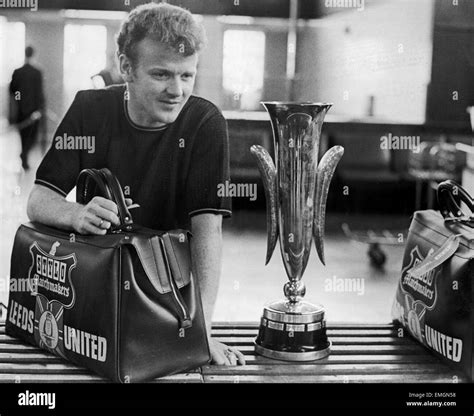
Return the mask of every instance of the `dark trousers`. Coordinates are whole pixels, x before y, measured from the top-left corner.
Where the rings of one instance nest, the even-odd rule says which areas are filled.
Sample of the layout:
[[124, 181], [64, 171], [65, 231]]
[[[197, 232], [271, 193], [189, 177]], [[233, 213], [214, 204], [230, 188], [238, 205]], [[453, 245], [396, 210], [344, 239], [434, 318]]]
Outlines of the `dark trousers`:
[[19, 131], [21, 137], [21, 141], [22, 149], [20, 156], [22, 161], [22, 165], [24, 168], [28, 168], [28, 154], [35, 143], [37, 137], [39, 126], [39, 119], [31, 124], [24, 128]]

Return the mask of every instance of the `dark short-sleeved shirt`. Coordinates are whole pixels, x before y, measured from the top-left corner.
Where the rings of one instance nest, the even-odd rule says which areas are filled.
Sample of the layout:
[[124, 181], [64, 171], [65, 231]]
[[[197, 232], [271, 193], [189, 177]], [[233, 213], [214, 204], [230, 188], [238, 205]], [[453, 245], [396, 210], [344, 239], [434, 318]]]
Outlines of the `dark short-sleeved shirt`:
[[49, 188], [65, 196], [74, 188], [79, 171], [86, 168], [109, 168], [117, 177], [126, 195], [141, 206], [131, 211], [136, 224], [160, 230], [190, 227], [190, 217], [202, 213], [216, 213], [227, 217], [231, 215], [231, 199], [218, 193], [219, 185], [229, 181], [229, 158], [227, 124], [220, 111], [211, 102], [196, 96], [191, 96], [174, 122], [160, 128], [146, 128], [136, 125], [128, 115], [125, 99], [125, 85], [108, 87], [100, 90], [88, 90], [78, 92], [72, 104], [58, 128], [50, 148], [38, 168], [35, 183]]

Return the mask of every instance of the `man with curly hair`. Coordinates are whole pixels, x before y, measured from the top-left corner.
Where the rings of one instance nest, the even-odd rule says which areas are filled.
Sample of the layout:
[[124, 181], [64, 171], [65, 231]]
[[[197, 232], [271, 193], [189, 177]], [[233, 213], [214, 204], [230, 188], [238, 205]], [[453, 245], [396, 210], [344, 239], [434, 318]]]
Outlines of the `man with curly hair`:
[[[193, 234], [191, 249], [193, 273], [199, 280], [213, 363], [224, 365], [245, 364], [244, 356], [237, 350], [210, 338], [211, 320], [220, 278], [222, 236], [221, 232], [222, 218], [231, 215], [230, 199], [218, 196], [218, 185], [229, 179], [229, 163], [227, 125], [221, 113], [211, 102], [192, 94], [195, 80], [199, 53], [205, 43], [204, 30], [187, 10], [164, 3], [150, 3], [135, 8], [123, 23], [117, 38], [119, 68], [125, 84], [78, 92], [72, 104], [58, 128], [52, 145], [37, 170], [35, 184], [28, 201], [28, 215], [31, 220], [80, 233], [102, 235], [114, 224], [118, 224], [117, 207], [112, 201], [97, 197], [85, 205], [67, 201], [65, 197], [74, 187], [76, 178], [82, 169], [107, 167], [117, 176], [127, 195], [129, 205], [132, 200], [141, 206], [133, 211], [135, 223], [155, 229], [190, 228]], [[95, 149], [77, 149], [58, 144], [70, 137], [94, 137]]]

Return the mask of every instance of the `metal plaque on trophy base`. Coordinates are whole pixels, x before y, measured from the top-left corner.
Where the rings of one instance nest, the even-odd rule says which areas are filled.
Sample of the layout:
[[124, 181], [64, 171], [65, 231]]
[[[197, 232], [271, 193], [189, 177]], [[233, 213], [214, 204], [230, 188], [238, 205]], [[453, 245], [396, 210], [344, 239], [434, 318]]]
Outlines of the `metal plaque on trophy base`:
[[324, 231], [326, 203], [329, 186], [337, 165], [345, 150], [340, 146], [335, 146], [328, 150], [318, 163], [321, 130], [325, 115], [332, 104], [280, 102], [262, 102], [270, 116], [273, 131], [275, 155], [275, 164], [267, 151], [261, 146], [255, 145], [250, 148], [257, 160], [264, 187], [267, 207], [267, 246], [266, 265], [270, 260], [278, 240], [283, 261], [289, 281], [283, 286], [286, 299], [273, 302], [264, 307], [258, 335], [255, 341], [255, 348], [257, 353], [271, 358], [294, 361], [304, 361], [320, 359], [330, 354], [330, 342], [326, 335], [325, 312], [323, 307], [301, 300], [305, 294], [305, 286], [301, 280], [308, 261], [313, 238], [320, 259], [324, 265]]

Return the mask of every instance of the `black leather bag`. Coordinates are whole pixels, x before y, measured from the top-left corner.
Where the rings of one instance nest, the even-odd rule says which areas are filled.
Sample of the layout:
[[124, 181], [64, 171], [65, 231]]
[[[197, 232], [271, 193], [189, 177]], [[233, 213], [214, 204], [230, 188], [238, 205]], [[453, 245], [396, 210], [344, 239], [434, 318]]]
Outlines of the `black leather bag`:
[[474, 243], [474, 224], [472, 216], [465, 216], [460, 208], [459, 197], [474, 209], [472, 200], [461, 186], [452, 181], [446, 181], [438, 186], [438, 197], [441, 213], [433, 210], [416, 211], [410, 226], [403, 261], [402, 273], [397, 289], [392, 311], [394, 321], [404, 326], [413, 337], [446, 363], [455, 369], [466, 374], [474, 382], [474, 275], [473, 271]]
[[98, 170], [88, 169], [82, 171], [77, 180], [77, 201], [84, 204], [95, 196], [103, 196], [117, 203], [121, 225], [102, 236], [80, 235], [34, 223], [22, 224], [16, 233], [11, 260], [10, 292], [6, 328], [7, 334], [20, 338], [117, 382], [137, 382], [193, 369], [210, 362], [210, 355], [198, 283], [192, 275], [189, 246], [190, 233], [185, 230], [157, 231], [134, 224], [117, 179], [106, 169]]

